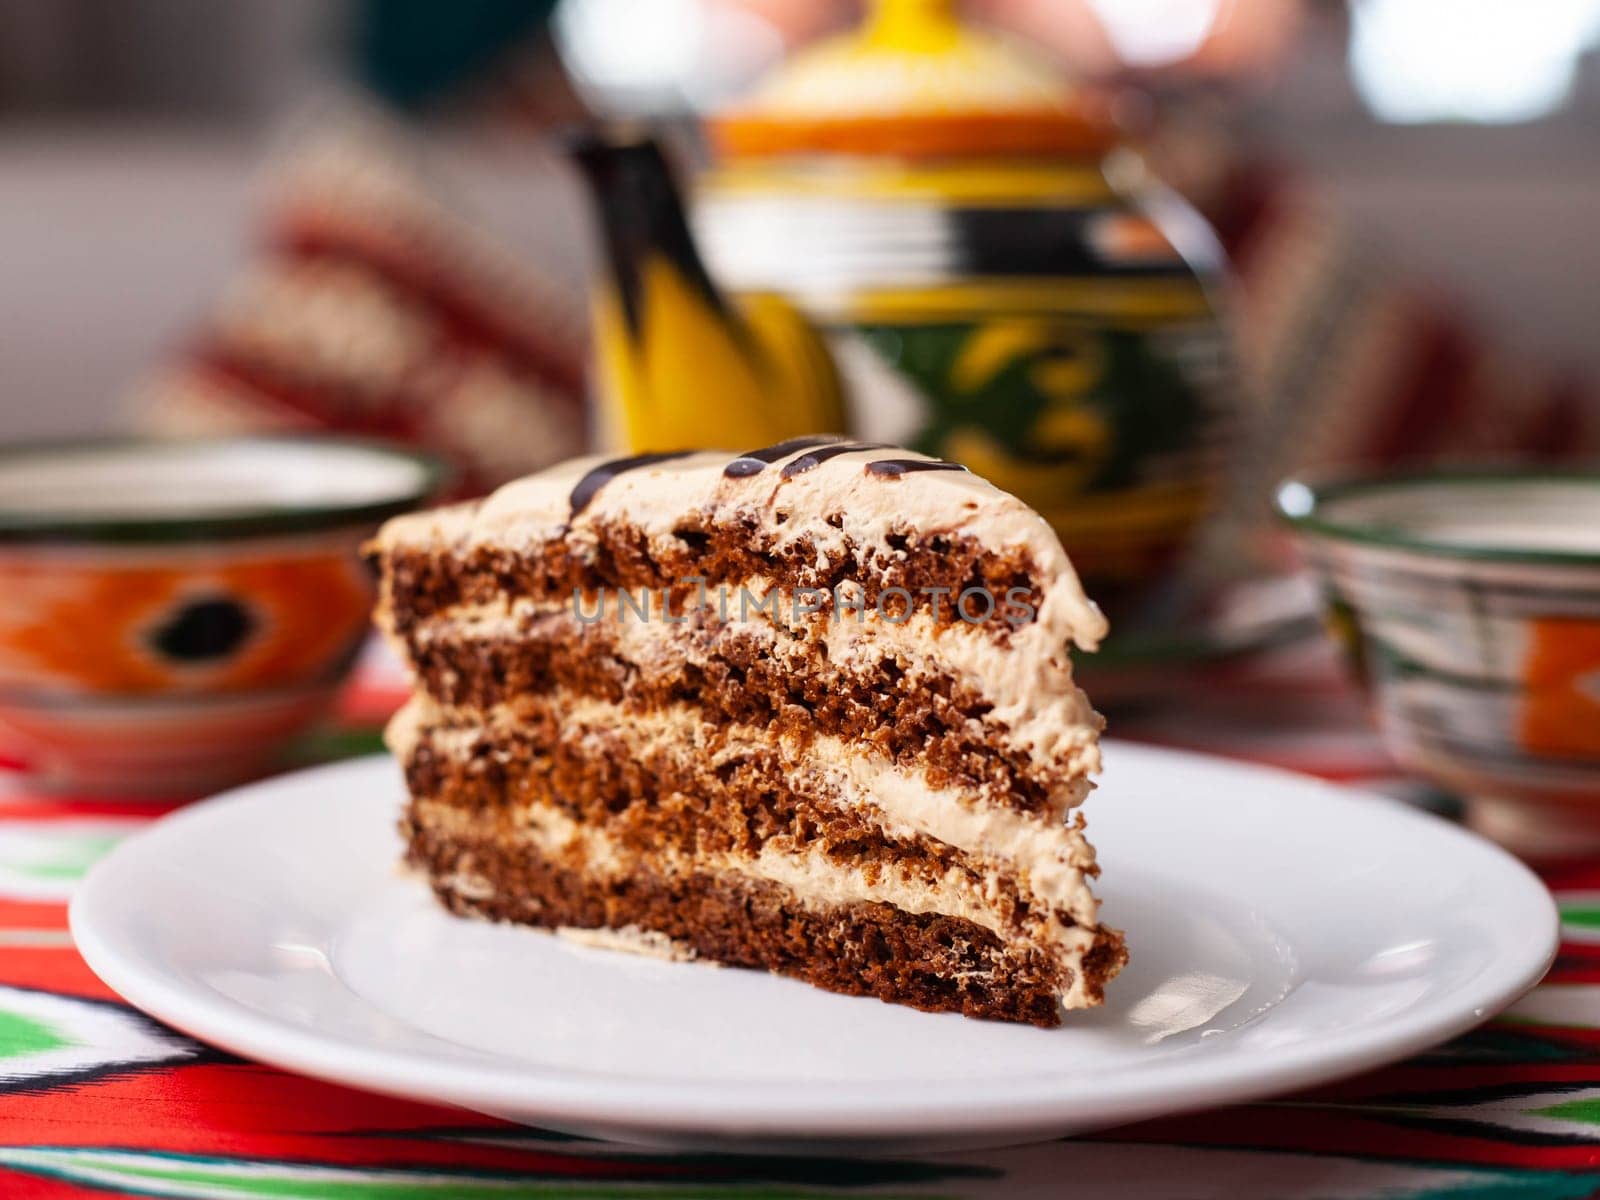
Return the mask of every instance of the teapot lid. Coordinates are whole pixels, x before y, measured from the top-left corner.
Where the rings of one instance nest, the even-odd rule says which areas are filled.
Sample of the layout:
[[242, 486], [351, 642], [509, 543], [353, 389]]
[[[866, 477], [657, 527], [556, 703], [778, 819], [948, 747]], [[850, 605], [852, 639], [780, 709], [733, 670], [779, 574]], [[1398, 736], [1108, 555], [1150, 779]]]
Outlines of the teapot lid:
[[1100, 157], [1116, 143], [1118, 134], [1105, 96], [1069, 81], [1051, 62], [1010, 39], [966, 26], [955, 16], [953, 0], [873, 0], [862, 27], [825, 40], [801, 52], [743, 103], [713, 118], [710, 131], [720, 151], [732, 157], [810, 154], [892, 155], [905, 157], [1034, 155]]

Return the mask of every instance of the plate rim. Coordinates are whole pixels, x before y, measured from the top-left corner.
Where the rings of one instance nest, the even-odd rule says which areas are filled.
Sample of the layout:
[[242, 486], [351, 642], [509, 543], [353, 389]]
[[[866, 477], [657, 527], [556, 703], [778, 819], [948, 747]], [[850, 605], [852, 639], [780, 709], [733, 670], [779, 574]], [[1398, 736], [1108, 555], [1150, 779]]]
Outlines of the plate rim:
[[74, 944], [94, 974], [133, 1007], [198, 1040], [282, 1069], [395, 1097], [449, 1104], [480, 1112], [546, 1114], [552, 1124], [602, 1126], [660, 1136], [869, 1140], [903, 1136], [988, 1135], [1096, 1128], [1263, 1098], [1352, 1076], [1440, 1044], [1488, 1021], [1542, 980], [1559, 949], [1560, 913], [1547, 888], [1527, 866], [1485, 838], [1393, 800], [1295, 772], [1218, 756], [1106, 739], [1112, 753], [1168, 760], [1169, 767], [1198, 762], [1320, 793], [1328, 804], [1381, 805], [1386, 816], [1483, 853], [1527, 887], [1525, 899], [1546, 910], [1542, 928], [1529, 929], [1517, 971], [1502, 970], [1442, 1000], [1374, 1026], [1364, 1026], [1275, 1053], [1271, 1059], [1215, 1060], [1197, 1073], [1181, 1056], [1095, 1076], [1088, 1091], [1048, 1075], [999, 1080], [866, 1084], [809, 1081], [776, 1085], [772, 1081], [662, 1080], [496, 1062], [473, 1063], [372, 1046], [283, 1021], [206, 988], [187, 988], [147, 954], [118, 947], [101, 935], [93, 912], [119, 872], [178, 827], [223, 820], [231, 806], [272, 804], [274, 791], [304, 788], [306, 776], [361, 775], [394, 765], [383, 753], [314, 767], [236, 788], [163, 817], [119, 844], [80, 881], [67, 914]]

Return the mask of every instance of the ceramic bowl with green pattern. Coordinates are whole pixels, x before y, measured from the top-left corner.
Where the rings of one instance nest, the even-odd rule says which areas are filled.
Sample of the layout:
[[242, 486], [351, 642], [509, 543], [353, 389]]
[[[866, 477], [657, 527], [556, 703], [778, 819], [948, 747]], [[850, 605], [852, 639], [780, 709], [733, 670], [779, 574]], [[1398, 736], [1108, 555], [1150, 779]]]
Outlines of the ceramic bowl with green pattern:
[[1401, 766], [1464, 796], [1476, 826], [1531, 856], [1579, 853], [1600, 848], [1600, 472], [1502, 469], [1285, 482], [1275, 497], [1279, 513], [1297, 531], [1324, 592], [1328, 619], [1370, 692], [1384, 739]]

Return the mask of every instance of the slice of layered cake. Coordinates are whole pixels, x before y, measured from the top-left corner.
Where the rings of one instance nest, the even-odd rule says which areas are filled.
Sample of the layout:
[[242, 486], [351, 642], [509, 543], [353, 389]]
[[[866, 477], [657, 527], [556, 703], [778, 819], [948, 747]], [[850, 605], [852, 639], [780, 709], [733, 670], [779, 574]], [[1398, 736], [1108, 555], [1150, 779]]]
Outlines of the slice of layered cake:
[[411, 790], [403, 822], [409, 858], [452, 912], [589, 933], [615, 945], [770, 969], [828, 989], [941, 1011], [1055, 1026], [1063, 1009], [1094, 1005], [1126, 957], [1120, 933], [1101, 925], [1087, 881], [1098, 872], [1077, 809], [1099, 764], [1099, 720], [1071, 679], [1069, 643], [1091, 648], [1105, 631], [1050, 527], [1026, 506], [955, 465], [906, 451], [809, 437], [744, 454], [704, 453], [576, 460], [504, 487], [486, 501], [393, 520], [371, 547], [383, 577], [379, 622], [414, 667], [419, 689], [388, 730]]

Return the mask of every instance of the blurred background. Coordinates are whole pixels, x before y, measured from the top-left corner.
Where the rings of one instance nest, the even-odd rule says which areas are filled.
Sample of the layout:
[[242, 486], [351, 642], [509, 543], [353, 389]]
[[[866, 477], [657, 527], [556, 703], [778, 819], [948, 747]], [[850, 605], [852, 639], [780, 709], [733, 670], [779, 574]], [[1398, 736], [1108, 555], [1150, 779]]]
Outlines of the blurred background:
[[[219, 6], [200, 0], [0, 0], [0, 394], [0, 429], [9, 438], [99, 431], [129, 422], [129, 394], [207, 321], [251, 257], [273, 192], [275, 155], [329, 112], [370, 105], [392, 114], [423, 151], [429, 188], [549, 287], [554, 321], [572, 321], [588, 250], [578, 189], [545, 148], [540, 132], [591, 109], [688, 120], [739, 95], [789, 51], [857, 19], [858, 6], [839, 0], [569, 0], [541, 3], [286, 0]], [[1350, 263], [1378, 261], [1431, 306], [1458, 345], [1448, 359], [1503, 375], [1509, 392], [1547, 387], [1578, 395], [1600, 364], [1587, 287], [1600, 265], [1600, 56], [1600, 0], [1549, 0], [1518, 6], [1475, 0], [979, 0], [972, 17], [1028, 38], [1078, 76], [1135, 83], [1158, 109], [1149, 147], [1157, 166], [1228, 234], [1248, 217], [1218, 191], [1253, 170], [1279, 173], [1256, 200], [1280, 205], [1254, 232], [1285, 243], [1278, 273], [1323, 274], [1317, 286], [1338, 290]]]

